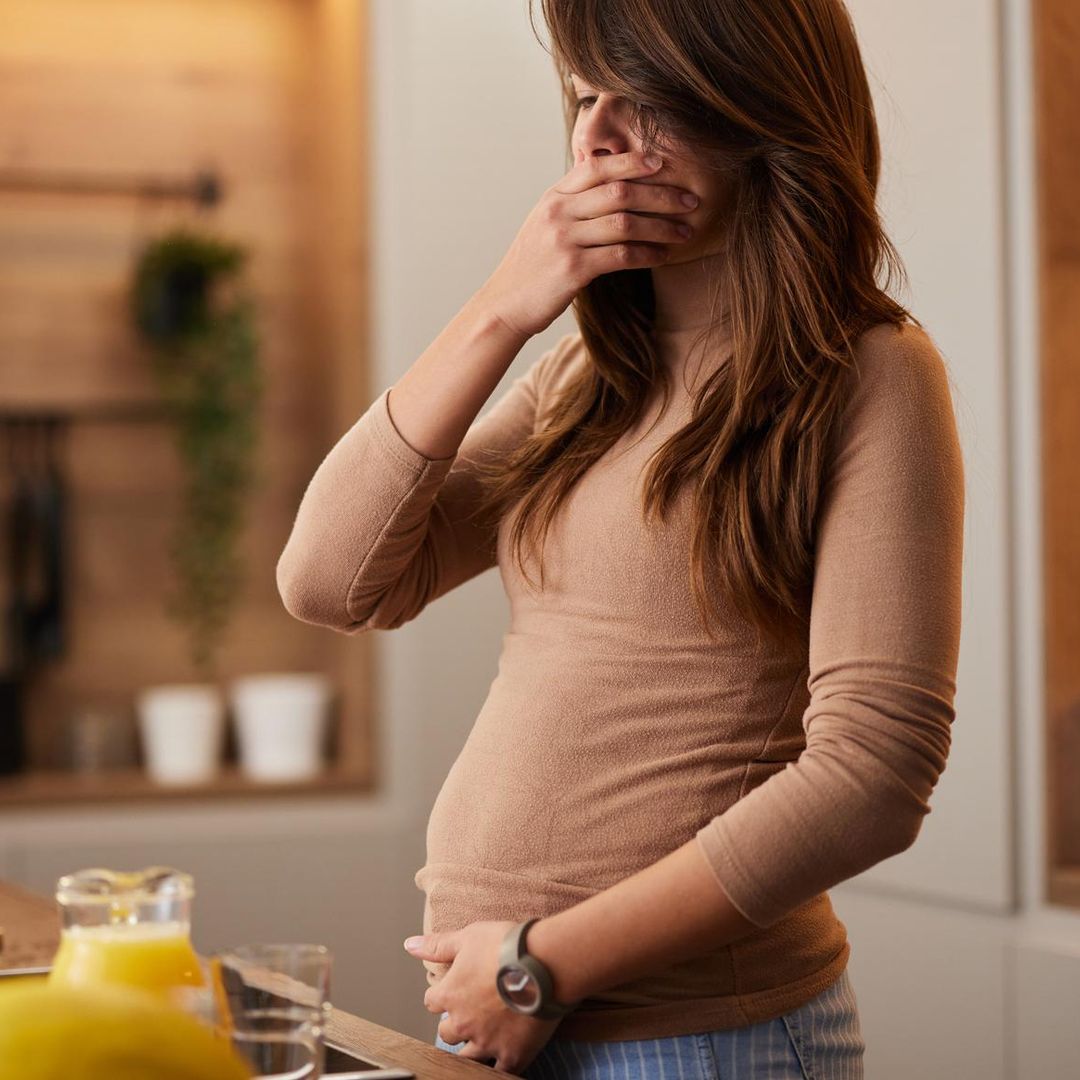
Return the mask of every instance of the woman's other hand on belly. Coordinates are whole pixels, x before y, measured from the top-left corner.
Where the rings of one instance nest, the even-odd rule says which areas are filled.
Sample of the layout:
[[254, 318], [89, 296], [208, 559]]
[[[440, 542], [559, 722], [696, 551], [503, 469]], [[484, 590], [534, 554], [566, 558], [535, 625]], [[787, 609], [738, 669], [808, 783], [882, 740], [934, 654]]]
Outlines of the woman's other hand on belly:
[[[506, 935], [517, 923], [510, 921], [478, 921], [455, 931], [428, 934], [408, 939], [405, 947], [428, 968], [430, 985], [424, 996], [425, 1007], [434, 1014], [448, 1013], [439, 1023], [438, 1036], [450, 1044], [466, 1041], [458, 1055], [483, 1062], [494, 1061], [496, 1068], [515, 1073], [522, 1072], [550, 1039], [561, 1020], [540, 1020], [511, 1010], [499, 996], [496, 985], [500, 948]], [[433, 967], [442, 971], [441, 975], [432, 971]]]

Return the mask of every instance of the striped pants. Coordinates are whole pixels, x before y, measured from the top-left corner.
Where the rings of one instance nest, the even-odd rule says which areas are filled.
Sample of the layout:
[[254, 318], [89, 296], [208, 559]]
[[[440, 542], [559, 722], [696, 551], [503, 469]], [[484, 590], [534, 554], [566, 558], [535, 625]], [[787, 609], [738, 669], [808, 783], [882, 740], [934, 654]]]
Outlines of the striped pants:
[[[863, 1080], [865, 1043], [862, 1038], [857, 1004], [846, 968], [838, 980], [804, 1005], [775, 1019], [741, 1028], [654, 1039], [596, 1042], [551, 1038], [521, 1075], [528, 1080], [759, 1080]], [[436, 1034], [436, 1047], [453, 1053], [465, 1046], [465, 1042], [449, 1045]]]

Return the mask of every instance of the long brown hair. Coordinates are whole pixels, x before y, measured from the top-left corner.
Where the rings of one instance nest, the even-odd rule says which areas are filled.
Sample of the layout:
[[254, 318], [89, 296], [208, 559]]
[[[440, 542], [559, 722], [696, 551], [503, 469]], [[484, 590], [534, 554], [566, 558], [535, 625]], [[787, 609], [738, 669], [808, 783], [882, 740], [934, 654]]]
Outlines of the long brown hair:
[[[732, 185], [733, 203], [724, 223], [725, 273], [712, 284], [711, 331], [725, 332], [731, 353], [695, 393], [692, 420], [656, 451], [644, 484], [644, 513], [663, 520], [683, 483], [694, 496], [694, 534], [690, 565], [693, 592], [707, 632], [721, 592], [758, 632], [785, 642], [805, 642], [815, 529], [829, 452], [848, 394], [856, 338], [876, 323], [921, 323], [886, 292], [894, 276], [907, 280], [900, 258], [883, 228], [875, 205], [881, 154], [872, 99], [850, 16], [841, 0], [541, 0], [566, 109], [569, 169], [576, 100], [569, 72], [630, 101], [632, 124], [649, 150], [672, 135], [706, 167], [720, 170]], [[650, 269], [642, 267], [600, 275], [578, 293], [572, 304], [590, 362], [565, 383], [539, 429], [511, 454], [486, 466], [484, 510], [498, 515], [518, 502], [510, 540], [523, 573], [522, 540], [542, 546], [550, 522], [576, 482], [641, 416], [654, 385], [668, 386], [652, 332], [655, 306]]]

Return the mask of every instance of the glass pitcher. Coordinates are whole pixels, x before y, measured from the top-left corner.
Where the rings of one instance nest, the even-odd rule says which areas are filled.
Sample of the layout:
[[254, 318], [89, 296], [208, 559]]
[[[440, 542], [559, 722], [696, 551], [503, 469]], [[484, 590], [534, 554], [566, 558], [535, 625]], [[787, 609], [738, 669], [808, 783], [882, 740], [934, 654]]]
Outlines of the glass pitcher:
[[151, 867], [140, 871], [119, 872], [98, 868], [88, 869], [60, 878], [56, 893], [62, 920], [61, 939], [49, 977], [51, 983], [69, 985], [123, 984], [143, 988], [173, 999], [183, 997], [186, 988], [201, 988], [207, 985], [200, 962], [190, 942], [191, 909], [194, 892], [192, 876], [168, 867]]

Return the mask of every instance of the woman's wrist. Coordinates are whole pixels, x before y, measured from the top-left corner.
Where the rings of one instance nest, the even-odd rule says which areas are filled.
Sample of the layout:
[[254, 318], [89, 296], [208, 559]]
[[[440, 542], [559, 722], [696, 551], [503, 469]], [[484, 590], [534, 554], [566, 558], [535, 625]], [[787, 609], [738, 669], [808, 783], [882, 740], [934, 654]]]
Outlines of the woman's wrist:
[[526, 950], [543, 964], [551, 976], [553, 997], [558, 1004], [569, 1005], [575, 1004], [588, 995], [589, 989], [581, 979], [583, 973], [565, 958], [566, 951], [561, 945], [559, 915], [542, 918], [529, 928], [526, 938]]

